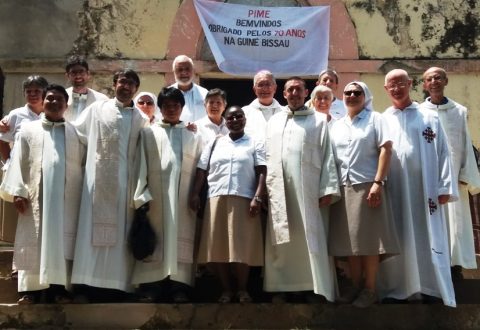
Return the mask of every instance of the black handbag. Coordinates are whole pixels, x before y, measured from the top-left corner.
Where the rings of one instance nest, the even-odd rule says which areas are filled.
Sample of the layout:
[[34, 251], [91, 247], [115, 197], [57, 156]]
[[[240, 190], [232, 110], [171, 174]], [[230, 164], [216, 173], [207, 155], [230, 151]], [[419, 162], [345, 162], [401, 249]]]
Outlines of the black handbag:
[[154, 253], [157, 242], [157, 238], [153, 228], [147, 215], [149, 208], [148, 202], [136, 210], [135, 209], [135, 213], [131, 228], [130, 229], [128, 237], [128, 245], [135, 259], [139, 260], [143, 260]]

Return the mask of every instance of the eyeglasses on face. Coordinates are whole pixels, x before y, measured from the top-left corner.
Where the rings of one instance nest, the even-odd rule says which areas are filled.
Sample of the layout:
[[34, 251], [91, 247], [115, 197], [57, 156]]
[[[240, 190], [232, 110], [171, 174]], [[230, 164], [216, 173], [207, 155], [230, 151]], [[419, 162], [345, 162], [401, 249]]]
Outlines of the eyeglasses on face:
[[79, 70], [71, 70], [67, 73], [72, 76], [81, 75], [85, 75], [87, 74], [87, 70], [83, 69]]
[[145, 105], [150, 106], [154, 105], [154, 102], [152, 101], [144, 101], [141, 100], [137, 101], [137, 104], [140, 105]]
[[354, 90], [350, 90], [348, 91], [344, 91], [344, 95], [347, 96], [353, 96], [358, 97], [364, 93], [362, 91]]
[[403, 89], [407, 87], [407, 84], [405, 83], [399, 83], [395, 84], [390, 84], [386, 86], [389, 91], [392, 91], [396, 89]]

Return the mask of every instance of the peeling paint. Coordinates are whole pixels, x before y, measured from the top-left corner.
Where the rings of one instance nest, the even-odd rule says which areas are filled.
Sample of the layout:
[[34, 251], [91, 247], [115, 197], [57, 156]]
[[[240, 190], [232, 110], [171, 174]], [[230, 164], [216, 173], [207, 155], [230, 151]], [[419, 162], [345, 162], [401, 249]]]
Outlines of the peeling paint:
[[[358, 35], [361, 46], [360, 51], [362, 58], [371, 58], [374, 53], [373, 49], [380, 48], [375, 44], [383, 40], [370, 35], [366, 36], [362, 35], [361, 31], [365, 23], [365, 18], [360, 16], [362, 12], [372, 18], [383, 19], [385, 23], [385, 31], [397, 48], [397, 56], [391, 57], [430, 58], [478, 58], [480, 46], [480, 5], [474, 0], [453, 1], [439, 0], [415, 0], [407, 2], [392, 0], [380, 1], [359, 0], [350, 2], [346, 2], [354, 22], [360, 22], [356, 24], [359, 31]], [[363, 42], [362, 37], [369, 41]], [[375, 35], [381, 35], [380, 31]]]
[[434, 53], [440, 52], [442, 53], [446, 52], [450, 48], [454, 48], [456, 52], [463, 55], [464, 58], [474, 57], [478, 57], [477, 50], [478, 52], [478, 39], [480, 30], [479, 25], [479, 18], [474, 16], [471, 12], [466, 15], [464, 20], [455, 19], [451, 25], [450, 20], [446, 19], [445, 23], [446, 27], [445, 33], [438, 44], [434, 49]]

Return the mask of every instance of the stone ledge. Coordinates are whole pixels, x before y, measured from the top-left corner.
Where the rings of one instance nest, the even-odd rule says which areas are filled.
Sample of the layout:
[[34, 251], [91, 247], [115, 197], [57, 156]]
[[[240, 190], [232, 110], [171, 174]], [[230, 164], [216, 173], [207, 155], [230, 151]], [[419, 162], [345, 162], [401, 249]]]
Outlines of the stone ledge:
[[0, 328], [97, 329], [183, 329], [187, 328], [216, 329], [236, 328], [261, 329], [290, 329], [294, 328], [325, 329], [400, 329], [404, 330], [417, 329], [480, 329], [480, 305], [461, 305], [457, 308], [449, 308], [442, 305], [379, 305], [364, 309], [358, 309], [346, 305], [342, 306], [330, 304], [248, 304], [244, 305], [238, 304], [187, 304], [183, 305], [153, 304], [87, 304], [85, 305], [33, 305], [29, 306], [7, 305], [0, 305]]

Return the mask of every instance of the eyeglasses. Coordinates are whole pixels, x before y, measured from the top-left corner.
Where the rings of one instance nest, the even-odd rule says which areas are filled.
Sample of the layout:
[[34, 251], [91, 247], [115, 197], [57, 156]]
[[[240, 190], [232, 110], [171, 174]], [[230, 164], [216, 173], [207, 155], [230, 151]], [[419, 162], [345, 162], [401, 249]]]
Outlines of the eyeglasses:
[[392, 91], [398, 88], [399, 89], [403, 89], [407, 87], [407, 84], [405, 83], [399, 83], [397, 84], [390, 84], [386, 86], [387, 90]]
[[125, 77], [117, 80], [116, 83], [120, 85], [124, 85], [137, 86], [137, 82], [134, 80], [129, 78], [125, 78]]
[[74, 76], [79, 75], [83, 75], [87, 74], [87, 70], [83, 70], [85, 69], [81, 70], [72, 70], [68, 72], [68, 75]]
[[150, 106], [154, 105], [154, 102], [152, 101], [140, 101], [142, 100], [136, 102], [138, 103], [136, 104], [141, 105], [145, 105]]
[[358, 97], [364, 93], [361, 91], [351, 90], [349, 91], [344, 91], [344, 95], [347, 96], [353, 96]]
[[260, 82], [262, 83], [258, 83], [255, 87], [260, 88], [269, 88], [274, 86], [274, 84], [267, 82]]

